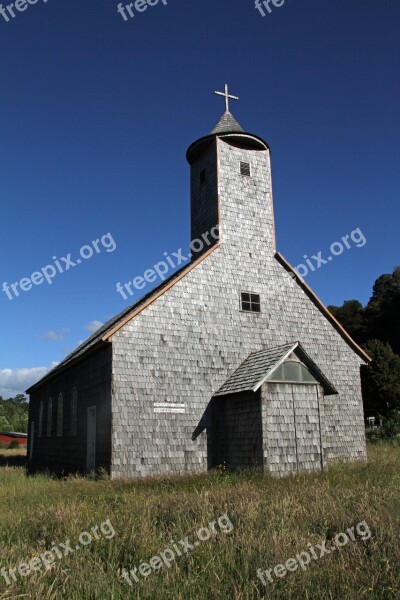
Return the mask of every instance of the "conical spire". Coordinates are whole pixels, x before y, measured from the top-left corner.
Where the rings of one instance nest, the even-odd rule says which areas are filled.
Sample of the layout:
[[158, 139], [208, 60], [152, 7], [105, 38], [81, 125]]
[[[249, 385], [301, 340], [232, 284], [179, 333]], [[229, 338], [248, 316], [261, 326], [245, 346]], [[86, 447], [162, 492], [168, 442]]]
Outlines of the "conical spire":
[[242, 132], [244, 131], [240, 125], [229, 111], [226, 111], [220, 119], [216, 126], [214, 128], [211, 133], [214, 134], [227, 133]]

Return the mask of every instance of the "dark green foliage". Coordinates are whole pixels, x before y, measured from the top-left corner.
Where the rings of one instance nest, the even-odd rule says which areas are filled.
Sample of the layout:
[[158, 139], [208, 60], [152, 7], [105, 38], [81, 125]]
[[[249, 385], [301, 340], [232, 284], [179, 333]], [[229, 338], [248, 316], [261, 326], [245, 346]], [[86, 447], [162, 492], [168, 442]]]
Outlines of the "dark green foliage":
[[341, 307], [332, 306], [328, 308], [358, 344], [362, 344], [367, 353], [374, 359], [372, 364], [361, 369], [364, 410], [366, 416], [377, 416], [382, 415], [386, 417], [396, 409], [400, 409], [400, 267], [396, 267], [392, 274], [384, 274], [377, 279], [373, 287], [373, 293], [365, 309], [358, 300], [345, 301]]
[[382, 426], [368, 429], [366, 431], [367, 440], [372, 443], [380, 443], [388, 441], [395, 445], [400, 446], [400, 411], [396, 411], [387, 418], [382, 418]]
[[0, 431], [9, 431], [10, 429], [10, 424], [8, 420], [1, 412], [1, 407], [0, 409]]
[[20, 445], [18, 441], [16, 440], [14, 440], [9, 443], [7, 448], [11, 450], [12, 449], [16, 449], [20, 447]]
[[382, 428], [380, 428], [381, 434], [384, 439], [392, 439], [400, 436], [400, 412], [397, 411], [391, 414], [388, 418], [383, 420]]
[[28, 404], [24, 395], [20, 394], [15, 397], [5, 400], [0, 395], [0, 431], [14, 431], [26, 433], [28, 428]]
[[382, 441], [381, 435], [380, 432], [380, 428], [376, 427], [372, 428], [367, 428], [366, 431], [366, 438], [367, 442], [372, 443], [378, 443]]
[[346, 300], [342, 307], [330, 306], [329, 309], [331, 313], [335, 316], [351, 336], [360, 343], [366, 341], [366, 324], [365, 311], [361, 303], [357, 300]]
[[367, 326], [367, 339], [378, 339], [388, 342], [396, 353], [400, 355], [400, 267], [397, 267], [392, 274], [385, 274], [378, 278], [374, 285], [372, 296], [365, 310], [365, 314]]
[[387, 417], [396, 410], [400, 410], [400, 357], [395, 354], [388, 343], [384, 343], [378, 340], [372, 340], [363, 346], [366, 351], [373, 359], [371, 363], [361, 368], [361, 376], [365, 416], [375, 416], [382, 415]]
[[340, 322], [357, 343], [362, 344], [372, 339], [376, 339], [389, 343], [395, 352], [400, 355], [400, 267], [396, 267], [392, 274], [384, 274], [377, 279], [373, 287], [373, 292], [366, 308], [357, 300], [347, 300], [341, 307], [329, 306], [329, 310]]

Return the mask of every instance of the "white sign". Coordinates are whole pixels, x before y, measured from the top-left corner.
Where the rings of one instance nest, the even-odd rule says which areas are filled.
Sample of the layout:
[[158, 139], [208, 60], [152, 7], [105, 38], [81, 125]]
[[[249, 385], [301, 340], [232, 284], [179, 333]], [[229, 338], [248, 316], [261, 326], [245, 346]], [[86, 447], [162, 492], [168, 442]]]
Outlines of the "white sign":
[[154, 413], [185, 413], [186, 411], [186, 404], [175, 403], [167, 402], [155, 402], [154, 405]]

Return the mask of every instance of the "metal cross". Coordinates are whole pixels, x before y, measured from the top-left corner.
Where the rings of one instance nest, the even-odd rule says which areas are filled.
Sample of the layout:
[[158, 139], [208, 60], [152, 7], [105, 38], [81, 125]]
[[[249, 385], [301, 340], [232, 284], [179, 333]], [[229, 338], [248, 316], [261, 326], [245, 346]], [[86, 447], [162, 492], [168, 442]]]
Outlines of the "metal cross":
[[226, 112], [229, 112], [229, 99], [238, 100], [239, 100], [239, 98], [235, 96], [231, 95], [229, 95], [228, 88], [228, 84], [225, 84], [225, 93], [215, 91], [214, 93], [217, 95], [219, 95], [225, 97], [226, 108]]

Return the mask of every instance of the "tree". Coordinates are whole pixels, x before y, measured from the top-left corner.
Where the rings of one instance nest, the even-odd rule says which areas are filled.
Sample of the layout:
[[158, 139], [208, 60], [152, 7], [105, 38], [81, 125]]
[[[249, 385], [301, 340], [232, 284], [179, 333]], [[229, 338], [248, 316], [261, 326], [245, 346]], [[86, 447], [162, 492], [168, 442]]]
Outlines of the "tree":
[[23, 394], [18, 394], [13, 398], [12, 399], [15, 404], [21, 404], [26, 405], [27, 401], [27, 397]]
[[0, 431], [6, 432], [10, 430], [10, 425], [6, 417], [0, 414]]
[[356, 342], [361, 343], [366, 342], [366, 324], [364, 308], [358, 300], [346, 300], [342, 307], [330, 306], [328, 307], [333, 316], [337, 319]]
[[24, 395], [20, 394], [14, 398], [10, 398], [7, 400], [0, 398], [0, 418], [2, 418], [0, 422], [0, 429], [4, 431], [10, 431], [27, 432], [28, 424], [28, 404]]
[[364, 345], [364, 349], [371, 356], [372, 362], [368, 365], [361, 366], [361, 379], [365, 417], [382, 415], [386, 417], [396, 410], [400, 410], [400, 357], [394, 353], [389, 344], [376, 339], [368, 342]]
[[21, 432], [25, 432], [25, 434], [28, 430], [28, 410], [26, 409], [27, 410], [20, 411], [15, 415], [13, 432], [14, 431]]
[[392, 274], [384, 274], [377, 279], [373, 287], [373, 293], [369, 302], [365, 310], [365, 314], [367, 323], [367, 339], [379, 339], [383, 341], [388, 342], [396, 353], [400, 355], [400, 267], [396, 267]]

